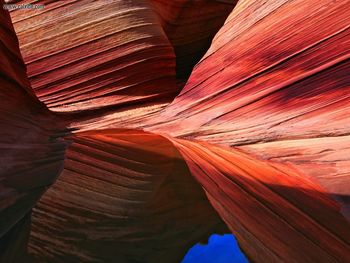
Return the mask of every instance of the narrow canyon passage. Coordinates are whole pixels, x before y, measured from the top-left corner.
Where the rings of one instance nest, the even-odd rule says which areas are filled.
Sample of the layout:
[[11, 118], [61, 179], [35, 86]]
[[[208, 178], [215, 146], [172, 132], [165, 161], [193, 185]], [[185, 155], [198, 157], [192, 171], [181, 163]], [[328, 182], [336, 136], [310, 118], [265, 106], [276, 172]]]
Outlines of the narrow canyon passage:
[[[60, 1], [42, 0], [34, 3], [45, 5], [42, 9], [0, 10], [0, 198], [0, 262], [180, 262], [191, 247], [199, 242], [206, 243], [212, 234], [234, 234], [242, 250], [251, 262], [350, 262], [350, 33], [349, 29], [350, 5], [348, 0], [282, 0], [199, 1], [127, 0], [74, 0]], [[15, 4], [27, 4], [33, 1], [25, 0]]]

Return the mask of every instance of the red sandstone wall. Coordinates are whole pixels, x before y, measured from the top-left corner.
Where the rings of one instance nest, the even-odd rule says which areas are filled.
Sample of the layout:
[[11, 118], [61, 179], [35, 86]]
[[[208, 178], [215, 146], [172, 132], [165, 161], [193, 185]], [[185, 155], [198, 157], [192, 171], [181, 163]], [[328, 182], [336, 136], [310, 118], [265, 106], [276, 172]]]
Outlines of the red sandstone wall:
[[[236, 236], [244, 252], [253, 262], [350, 262], [350, 217], [349, 210], [350, 182], [350, 127], [349, 2], [345, 0], [306, 0], [260, 1], [241, 0], [235, 7], [235, 1], [87, 1], [47, 1], [45, 9], [36, 11], [20, 10], [11, 12], [12, 24], [8, 13], [1, 9], [0, 48], [0, 158], [1, 162], [0, 185], [0, 260], [7, 262], [25, 254], [26, 247], [37, 260], [55, 262], [69, 261], [140, 262], [178, 262], [191, 245], [206, 238], [210, 233], [228, 231], [221, 219]], [[208, 47], [207, 52], [196, 65], [186, 81], [189, 72]], [[62, 167], [64, 157], [64, 170], [54, 182]], [[30, 211], [36, 205], [34, 211], [30, 221]], [[32, 231], [27, 245], [30, 226]], [[49, 190], [39, 199], [49, 185]]]

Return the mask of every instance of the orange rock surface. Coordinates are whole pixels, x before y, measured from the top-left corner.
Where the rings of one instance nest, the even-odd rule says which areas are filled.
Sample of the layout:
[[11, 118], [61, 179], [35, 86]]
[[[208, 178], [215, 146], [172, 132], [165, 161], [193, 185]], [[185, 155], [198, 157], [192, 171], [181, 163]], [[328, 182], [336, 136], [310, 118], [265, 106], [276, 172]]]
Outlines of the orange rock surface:
[[191, 176], [185, 162], [171, 142], [161, 136], [134, 130], [104, 130], [96, 132], [92, 131], [78, 134], [68, 138], [72, 143], [66, 152], [65, 169], [55, 184], [48, 190], [35, 209], [32, 218], [32, 233], [29, 244], [29, 248], [39, 261], [44, 259], [53, 262], [61, 262], [68, 259], [74, 262], [86, 261], [119, 262], [180, 262], [187, 250], [199, 240], [205, 240], [214, 231], [221, 232], [226, 229], [223, 223], [209, 203], [200, 187]]
[[0, 261], [70, 262], [180, 262], [189, 247], [215, 233], [232, 232], [248, 258], [254, 262], [350, 262], [350, 30], [350, 5], [348, 0], [293, 0], [187, 1], [140, 0], [132, 1], [112, 0], [46, 1], [34, 2], [45, 5], [45, 9], [0, 11], [0, 94], [1, 98], [0, 111]]

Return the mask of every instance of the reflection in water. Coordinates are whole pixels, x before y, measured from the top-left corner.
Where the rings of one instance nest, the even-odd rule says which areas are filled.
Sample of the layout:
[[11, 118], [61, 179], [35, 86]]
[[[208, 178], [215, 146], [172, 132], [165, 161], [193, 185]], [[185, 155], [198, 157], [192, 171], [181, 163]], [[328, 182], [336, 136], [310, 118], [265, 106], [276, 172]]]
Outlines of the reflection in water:
[[191, 248], [183, 259], [182, 263], [193, 263], [197, 262], [206, 263], [247, 263], [248, 261], [243, 254], [238, 246], [237, 242], [232, 234], [228, 234], [222, 235], [213, 234], [209, 239], [208, 244], [197, 244]]

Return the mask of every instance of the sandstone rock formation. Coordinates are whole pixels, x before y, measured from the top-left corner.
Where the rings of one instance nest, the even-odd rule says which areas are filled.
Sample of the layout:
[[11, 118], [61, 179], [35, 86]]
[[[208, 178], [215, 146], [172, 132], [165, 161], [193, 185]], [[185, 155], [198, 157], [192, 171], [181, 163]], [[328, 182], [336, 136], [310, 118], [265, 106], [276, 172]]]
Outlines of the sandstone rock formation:
[[233, 232], [247, 257], [254, 262], [350, 262], [350, 52], [350, 3], [346, 0], [257, 0], [224, 1], [154, 0], [46, 1], [34, 2], [46, 5], [44, 9], [10, 11], [1, 10], [0, 123], [1, 172], [0, 177], [0, 262], [28, 261], [30, 256], [34, 262], [179, 262], [189, 247], [214, 233]]
[[[26, 240], [25, 236], [29, 229], [27, 223], [31, 210], [47, 187], [52, 184], [63, 167], [64, 151], [67, 143], [59, 137], [65, 132], [63, 124], [38, 101], [30, 88], [29, 82], [26, 76], [25, 66], [22, 60], [18, 46], [18, 42], [11, 23], [9, 14], [2, 10], [0, 18], [1, 25], [0, 34], [1, 38], [0, 55], [1, 60], [0, 71], [0, 170], [0, 262], [12, 262], [11, 259], [19, 255], [18, 246], [22, 247], [21, 242]], [[11, 248], [14, 243], [17, 248]]]

